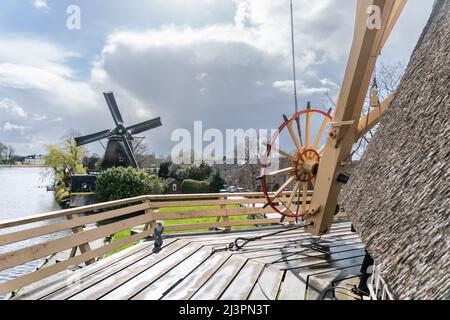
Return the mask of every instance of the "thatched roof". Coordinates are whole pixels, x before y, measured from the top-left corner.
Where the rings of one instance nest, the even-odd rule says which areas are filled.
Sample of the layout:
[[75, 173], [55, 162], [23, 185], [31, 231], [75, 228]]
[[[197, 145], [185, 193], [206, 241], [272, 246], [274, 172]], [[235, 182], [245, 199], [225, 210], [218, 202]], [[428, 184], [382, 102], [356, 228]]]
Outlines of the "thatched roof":
[[415, 50], [391, 107], [382, 118], [382, 125], [369, 146], [359, 166], [353, 173], [350, 181], [341, 195], [341, 203], [350, 215], [356, 229], [379, 268], [383, 277], [397, 298], [402, 299], [450, 299], [450, 58], [450, 0], [437, 0], [432, 14]]

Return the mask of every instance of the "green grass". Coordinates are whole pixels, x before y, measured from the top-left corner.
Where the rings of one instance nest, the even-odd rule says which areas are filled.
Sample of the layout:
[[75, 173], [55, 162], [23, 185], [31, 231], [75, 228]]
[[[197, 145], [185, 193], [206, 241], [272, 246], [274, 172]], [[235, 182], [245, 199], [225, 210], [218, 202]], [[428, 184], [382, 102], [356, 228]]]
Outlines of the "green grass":
[[[169, 226], [185, 224], [190, 224], [207, 223], [216, 222], [217, 218], [215, 217], [207, 217], [203, 218], [176, 219], [164, 220], [163, 225], [165, 226]], [[170, 212], [187, 211], [210, 210], [216, 210], [221, 208], [218, 204], [214, 206], [200, 206], [178, 207], [168, 207], [159, 209], [159, 212]], [[127, 229], [116, 234], [111, 242], [117, 241], [125, 237], [130, 237], [131, 229]], [[241, 215], [239, 216], [230, 216], [229, 219], [231, 221], [243, 221], [248, 220], [247, 215]], [[182, 231], [178, 231], [166, 232], [172, 234], [179, 233], [194, 232], [209, 231], [206, 229], [193, 229], [195, 230]], [[109, 255], [121, 251], [137, 243], [138, 242], [134, 242], [116, 250], [107, 255]], [[253, 228], [257, 225], [247, 225], [245, 226], [236, 226], [232, 229], [238, 229]], [[226, 208], [239, 208], [239, 205], [227, 205]], [[139, 228], [132, 228], [137, 229]]]

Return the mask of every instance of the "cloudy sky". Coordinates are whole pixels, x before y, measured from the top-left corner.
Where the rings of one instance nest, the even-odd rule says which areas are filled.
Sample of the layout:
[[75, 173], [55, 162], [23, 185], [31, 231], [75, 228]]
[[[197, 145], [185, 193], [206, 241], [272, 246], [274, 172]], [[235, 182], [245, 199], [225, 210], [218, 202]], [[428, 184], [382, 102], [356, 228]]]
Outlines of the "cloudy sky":
[[[175, 144], [169, 140], [175, 128], [193, 129], [193, 121], [202, 120], [205, 129], [210, 128], [276, 128], [282, 120], [282, 114], [291, 114], [294, 109], [293, 103], [289, 13], [289, 0], [101, 0], [1, 0], [0, 16], [0, 141], [14, 146], [18, 154], [43, 153], [45, 145], [56, 143], [70, 127], [86, 134], [111, 128], [112, 120], [102, 95], [102, 91], [114, 91], [125, 122], [129, 125], [158, 116], [162, 118], [163, 126], [146, 134], [149, 151], [167, 155]], [[355, 0], [294, 0], [294, 11], [299, 102], [303, 108], [310, 99], [316, 107], [325, 109], [330, 106], [325, 94], [337, 95], [347, 60], [352, 38], [355, 9]], [[431, 11], [433, 0], [409, 0], [407, 5], [381, 57], [384, 63], [407, 62]], [[73, 3], [81, 8], [81, 30], [71, 30], [66, 27], [67, 9]], [[100, 152], [99, 145], [92, 145], [89, 150]]]

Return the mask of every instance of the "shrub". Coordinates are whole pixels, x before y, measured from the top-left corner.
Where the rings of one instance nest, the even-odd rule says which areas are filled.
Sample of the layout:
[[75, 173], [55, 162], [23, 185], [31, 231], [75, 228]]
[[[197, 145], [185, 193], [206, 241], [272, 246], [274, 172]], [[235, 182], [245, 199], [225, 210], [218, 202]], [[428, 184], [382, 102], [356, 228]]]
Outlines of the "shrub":
[[105, 171], [98, 176], [96, 190], [97, 196], [100, 201], [110, 201], [117, 200], [150, 194], [162, 194], [166, 188], [166, 185], [164, 181], [156, 177], [150, 175], [143, 170], [130, 167], [126, 168], [122, 167], [115, 167]]
[[189, 179], [185, 179], [181, 185], [181, 189], [182, 193], [188, 194], [203, 193], [207, 193], [211, 192], [210, 186], [208, 182], [206, 181], [200, 181]]

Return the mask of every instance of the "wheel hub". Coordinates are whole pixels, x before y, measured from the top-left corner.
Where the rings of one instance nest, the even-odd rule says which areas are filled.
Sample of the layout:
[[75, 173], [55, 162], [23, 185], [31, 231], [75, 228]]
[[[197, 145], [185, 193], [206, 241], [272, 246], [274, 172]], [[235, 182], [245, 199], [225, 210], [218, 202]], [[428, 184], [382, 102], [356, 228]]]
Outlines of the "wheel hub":
[[313, 149], [306, 149], [301, 153], [297, 153], [294, 160], [292, 165], [295, 169], [294, 174], [297, 180], [303, 182], [309, 182], [317, 175], [320, 159], [319, 153]]

